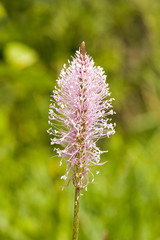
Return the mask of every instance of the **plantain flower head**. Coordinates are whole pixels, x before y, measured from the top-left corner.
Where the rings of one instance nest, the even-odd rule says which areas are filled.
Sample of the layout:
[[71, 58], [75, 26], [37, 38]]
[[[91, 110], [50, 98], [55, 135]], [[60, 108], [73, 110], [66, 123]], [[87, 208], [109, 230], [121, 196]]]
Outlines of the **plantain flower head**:
[[49, 123], [52, 127], [47, 131], [51, 136], [51, 145], [56, 145], [55, 149], [61, 159], [60, 166], [64, 160], [67, 163], [65, 175], [60, 178], [67, 180], [67, 186], [71, 180], [77, 188], [82, 189], [87, 186], [90, 181], [90, 174], [93, 175], [91, 171], [91, 166], [96, 165], [101, 165], [104, 163], [100, 163], [100, 154], [108, 151], [102, 151], [96, 146], [96, 142], [101, 138], [115, 134], [114, 126], [111, 122], [111, 117], [114, 113], [112, 107], [112, 102], [113, 98], [110, 98], [109, 88], [106, 82], [106, 75], [101, 67], [96, 67], [92, 58], [85, 53], [85, 44], [83, 41], [80, 48], [76, 53], [75, 57], [73, 58], [68, 67], [64, 66], [57, 81], [58, 88], [56, 86], [51, 97], [51, 103], [49, 109]]

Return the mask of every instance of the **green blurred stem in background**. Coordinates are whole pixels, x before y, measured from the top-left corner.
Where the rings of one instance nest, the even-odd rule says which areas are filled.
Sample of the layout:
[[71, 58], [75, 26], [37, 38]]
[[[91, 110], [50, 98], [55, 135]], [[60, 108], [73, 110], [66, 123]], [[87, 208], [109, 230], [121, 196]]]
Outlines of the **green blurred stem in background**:
[[80, 188], [77, 188], [76, 186], [75, 191], [75, 196], [74, 209], [74, 213], [73, 228], [73, 240], [78, 240], [79, 223], [79, 214], [80, 198]]

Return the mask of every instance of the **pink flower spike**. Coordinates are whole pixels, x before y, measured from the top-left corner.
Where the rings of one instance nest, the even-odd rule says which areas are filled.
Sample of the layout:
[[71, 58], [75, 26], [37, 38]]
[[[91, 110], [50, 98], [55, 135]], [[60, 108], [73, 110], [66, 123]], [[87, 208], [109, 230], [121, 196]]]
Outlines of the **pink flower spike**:
[[[85, 51], [85, 44], [83, 41], [80, 48], [77, 52], [75, 56], [69, 64], [68, 69], [65, 64], [57, 81], [58, 87], [53, 91], [53, 95], [51, 97], [51, 102], [49, 110], [49, 123], [51, 126], [48, 131], [49, 134], [54, 136], [51, 139], [51, 145], [56, 144], [61, 145], [64, 149], [55, 148], [58, 154], [67, 164], [66, 172], [62, 179], [67, 180], [68, 184], [72, 179], [76, 188], [82, 189], [88, 186], [89, 180], [89, 174], [92, 174], [90, 167], [94, 165], [101, 165], [100, 160], [100, 154], [107, 151], [102, 151], [96, 146], [96, 142], [103, 137], [108, 137], [116, 132], [114, 129], [115, 124], [112, 125], [110, 116], [115, 113], [112, 109], [112, 102], [113, 98], [110, 98], [109, 88], [106, 82], [106, 75], [101, 67], [96, 67], [92, 58], [87, 55]], [[56, 130], [52, 129], [56, 127]]]

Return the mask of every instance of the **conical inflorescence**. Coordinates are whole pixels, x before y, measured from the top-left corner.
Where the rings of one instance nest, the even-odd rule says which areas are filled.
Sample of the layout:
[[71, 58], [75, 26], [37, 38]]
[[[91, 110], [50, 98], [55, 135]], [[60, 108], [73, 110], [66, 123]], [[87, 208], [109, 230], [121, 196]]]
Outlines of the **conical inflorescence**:
[[64, 66], [57, 81], [58, 87], [56, 87], [51, 98], [51, 103], [49, 109], [49, 123], [52, 127], [47, 131], [51, 136], [51, 145], [58, 145], [55, 149], [61, 158], [61, 164], [64, 159], [67, 164], [65, 175], [61, 177], [69, 182], [72, 180], [76, 188], [82, 189], [87, 186], [90, 180], [89, 174], [93, 174], [91, 171], [91, 166], [96, 165], [101, 165], [100, 160], [100, 154], [107, 151], [102, 151], [96, 146], [96, 142], [101, 138], [115, 134], [114, 126], [111, 122], [111, 117], [114, 113], [112, 107], [112, 102], [113, 98], [110, 98], [109, 88], [106, 82], [106, 75], [101, 67], [96, 67], [92, 58], [85, 53], [85, 45], [83, 41], [80, 50], [76, 52], [75, 56], [70, 63], [68, 67]]

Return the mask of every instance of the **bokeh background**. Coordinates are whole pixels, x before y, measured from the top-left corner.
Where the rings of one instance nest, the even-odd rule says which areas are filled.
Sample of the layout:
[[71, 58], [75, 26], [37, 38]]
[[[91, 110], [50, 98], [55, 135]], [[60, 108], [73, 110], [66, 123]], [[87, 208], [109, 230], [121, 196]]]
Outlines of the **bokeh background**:
[[48, 0], [0, 0], [0, 6], [0, 240], [67, 240], [72, 239], [72, 228], [74, 189], [72, 184], [62, 192], [61, 187], [64, 181], [59, 178], [65, 171], [65, 166], [59, 167], [59, 158], [53, 157], [54, 153], [47, 133], [48, 125], [48, 113], [49, 99], [63, 64], [74, 55], [81, 42], [85, 40], [87, 52], [94, 58], [96, 64], [103, 67], [107, 75], [112, 95], [115, 99], [114, 108], [117, 113], [113, 120], [117, 123], [115, 135], [98, 143], [102, 150], [108, 149], [109, 153], [102, 155], [102, 161], [108, 160], [106, 165], [95, 168], [101, 173], [95, 177], [95, 183], [89, 185], [81, 199], [79, 240], [160, 240], [160, 0], [154, 0]]

